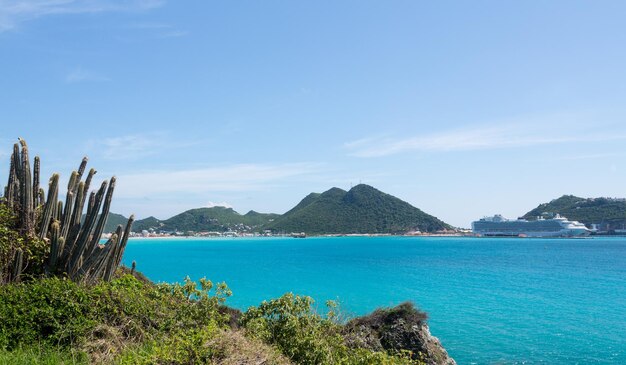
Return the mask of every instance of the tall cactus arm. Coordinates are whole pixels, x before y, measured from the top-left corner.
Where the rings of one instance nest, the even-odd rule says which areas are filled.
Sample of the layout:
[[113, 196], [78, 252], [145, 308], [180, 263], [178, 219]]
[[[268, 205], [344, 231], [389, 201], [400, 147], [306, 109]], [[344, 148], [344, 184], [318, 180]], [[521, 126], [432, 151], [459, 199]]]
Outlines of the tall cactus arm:
[[100, 215], [98, 221], [87, 249], [86, 254], [90, 254], [97, 245], [103, 232], [108, 217], [113, 194], [115, 188], [116, 178], [112, 177], [110, 181], [109, 185], [103, 205], [101, 214]]
[[16, 174], [16, 179], [20, 180], [22, 179], [21, 174], [22, 170], [20, 154], [19, 148], [19, 144], [15, 143], [13, 147], [12, 160], [13, 164]]
[[40, 187], [39, 190], [38, 197], [38, 201], [37, 206], [44, 206], [46, 201], [45, 196], [45, 191], [44, 189]]
[[23, 252], [21, 248], [17, 248], [16, 252], [15, 252], [13, 265], [12, 280], [18, 283], [21, 279], [21, 275], [23, 270]]
[[75, 194], [69, 190], [66, 195], [66, 200], [63, 214], [61, 222], [61, 237], [67, 237], [68, 234], [71, 227], [72, 209], [74, 204]]
[[89, 172], [85, 181], [85, 191], [89, 191], [90, 185], [93, 177], [97, 172], [95, 169], [91, 168]]
[[84, 224], [81, 227], [78, 237], [73, 245], [69, 260], [67, 264], [67, 271], [71, 276], [80, 268], [79, 262], [90, 240], [90, 236], [97, 219], [99, 209], [108, 183], [104, 180], [95, 197], [94, 205], [90, 213], [87, 214]]
[[57, 200], [58, 192], [59, 174], [54, 173], [51, 178], [49, 184], [48, 195], [48, 199], [45, 204], [43, 209], [41, 223], [38, 236], [43, 239], [47, 235], [48, 229], [50, 222], [53, 217], [54, 210], [57, 208]]
[[50, 230], [51, 234], [50, 235], [50, 239], [51, 245], [47, 271], [50, 273], [54, 273], [56, 269], [56, 265], [59, 257], [60, 252], [62, 252], [61, 242], [60, 241], [64, 242], [63, 238], [59, 236], [60, 234], [60, 223], [56, 221], [52, 223]]
[[130, 236], [132, 225], [135, 219], [134, 215], [131, 215], [129, 219], [125, 228], [123, 236], [121, 240], [117, 246], [116, 246], [114, 255], [108, 265], [103, 279], [107, 281], [111, 280], [116, 268], [118, 267], [122, 259], [123, 253], [127, 244], [128, 240]]
[[14, 200], [15, 193], [14, 189], [15, 183], [18, 179], [16, 168], [17, 170], [16, 164], [15, 153], [15, 147], [17, 147], [17, 144], [15, 144], [13, 153], [10, 160], [10, 167], [7, 185], [5, 189], [5, 193], [4, 195], [7, 200], [7, 203], [10, 209], [15, 205], [15, 198]]
[[83, 173], [85, 173], [85, 169], [87, 166], [87, 161], [90, 160], [86, 157], [83, 157], [83, 159], [80, 163], [80, 166], [78, 166], [78, 171], [76, 172], [77, 176], [76, 180], [72, 186], [72, 192], [76, 192], [78, 188], [78, 184], [83, 177]]
[[20, 214], [21, 212], [20, 221], [20, 225], [22, 232], [30, 234], [34, 233], [34, 210], [33, 206], [34, 198], [31, 172], [28, 149], [26, 142], [22, 139], [19, 140], [22, 148], [21, 155], [22, 172], [21, 174], [22, 178], [20, 182], [20, 189], [22, 192]]
[[54, 212], [53, 219], [58, 221], [61, 222], [62, 218], [63, 206], [63, 202], [59, 200], [58, 199], [57, 206]]
[[80, 230], [81, 225], [81, 221], [83, 209], [84, 197], [86, 194], [85, 187], [85, 183], [81, 181], [78, 185], [78, 188], [76, 192], [76, 196], [74, 200], [74, 207], [72, 217], [70, 220], [70, 227], [68, 235], [66, 237], [66, 241], [70, 242], [74, 242]]
[[33, 190], [32, 190], [35, 195], [33, 197], [33, 203], [36, 208], [39, 205], [40, 201], [39, 195], [40, 189], [40, 160], [39, 156], [35, 156], [34, 160], [33, 173]]

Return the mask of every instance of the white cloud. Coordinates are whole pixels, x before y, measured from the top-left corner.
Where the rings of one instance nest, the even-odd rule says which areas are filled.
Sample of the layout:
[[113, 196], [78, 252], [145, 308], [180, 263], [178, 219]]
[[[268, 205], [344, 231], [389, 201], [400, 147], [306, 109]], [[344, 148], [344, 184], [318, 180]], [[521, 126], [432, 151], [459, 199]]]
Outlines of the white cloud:
[[611, 159], [616, 157], [621, 156], [621, 154], [615, 153], [591, 153], [593, 154], [573, 155], [569, 156], [565, 156], [558, 158], [561, 160], [568, 160], [573, 161], [582, 160], [605, 159]]
[[206, 139], [197, 139], [193, 140], [187, 138], [178, 140], [171, 138], [171, 132], [165, 131], [152, 131], [140, 134], [133, 134], [111, 137], [106, 137], [96, 140], [92, 139], [85, 142], [85, 150], [90, 152], [90, 154], [100, 156], [104, 159], [109, 160], [138, 160], [145, 157], [165, 154], [175, 149], [189, 148], [207, 143]]
[[578, 117], [565, 115], [556, 115], [547, 117], [506, 121], [498, 124], [477, 126], [421, 135], [405, 138], [378, 137], [362, 139], [345, 143], [344, 147], [349, 150], [351, 155], [359, 157], [380, 157], [413, 151], [430, 152], [465, 151], [510, 148], [549, 144], [555, 144], [577, 142], [596, 142], [626, 139], [626, 133], [605, 133], [597, 124], [588, 121], [581, 123]]
[[206, 207], [210, 208], [217, 207], [232, 208], [234, 207], [230, 204], [226, 202], [217, 203], [210, 201], [206, 204]]
[[109, 78], [87, 70], [80, 68], [76, 68], [70, 72], [66, 75], [65, 80], [68, 83], [93, 82], [103, 82], [110, 81]]
[[284, 183], [286, 179], [302, 177], [319, 172], [319, 165], [311, 163], [291, 163], [287, 164], [241, 164], [218, 167], [211, 167], [173, 171], [169, 170], [145, 172], [118, 176], [118, 183], [115, 194], [120, 197], [129, 198], [161, 196], [167, 194], [204, 194], [213, 192], [256, 191], [266, 189], [278, 183]]
[[163, 0], [128, 0], [124, 1], [106, 0], [0, 0], [0, 32], [12, 29], [22, 22], [50, 15], [113, 12], [141, 11], [150, 9], [161, 6], [164, 2]]
[[162, 145], [164, 141], [164, 136], [161, 134], [152, 134], [150, 135], [129, 135], [102, 139], [99, 144], [103, 146], [102, 153], [104, 158], [111, 160], [119, 160], [139, 158], [154, 154]]

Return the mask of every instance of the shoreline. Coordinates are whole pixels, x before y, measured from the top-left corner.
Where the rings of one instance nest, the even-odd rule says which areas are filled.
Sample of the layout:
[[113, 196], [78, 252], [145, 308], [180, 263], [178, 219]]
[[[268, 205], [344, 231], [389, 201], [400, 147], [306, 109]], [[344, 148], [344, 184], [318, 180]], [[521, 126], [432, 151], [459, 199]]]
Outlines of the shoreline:
[[[310, 235], [305, 238], [309, 238], [356, 237], [460, 237], [475, 237], [474, 235], [464, 234], [407, 234], [403, 235], [391, 234], [326, 234], [322, 235]], [[161, 240], [176, 239], [208, 239], [206, 240], [215, 239], [255, 239], [278, 238], [295, 238], [288, 235], [277, 235], [275, 236], [152, 236], [144, 237], [142, 236], [130, 237], [129, 240], [134, 240], [157, 239]]]

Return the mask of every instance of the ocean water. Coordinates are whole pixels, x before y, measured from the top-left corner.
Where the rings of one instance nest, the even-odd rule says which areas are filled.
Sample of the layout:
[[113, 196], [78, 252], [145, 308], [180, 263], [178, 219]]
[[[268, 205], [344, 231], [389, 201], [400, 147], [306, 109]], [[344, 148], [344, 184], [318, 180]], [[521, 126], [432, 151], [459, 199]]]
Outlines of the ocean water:
[[322, 312], [328, 299], [338, 300], [347, 315], [361, 315], [380, 307], [411, 301], [428, 313], [432, 335], [438, 336], [451, 355], [460, 364], [626, 364], [626, 238], [558, 239], [497, 239], [422, 237], [338, 237], [332, 238], [137, 239], [129, 242], [123, 261], [127, 266], [135, 259], [138, 270], [157, 282], [182, 281], [187, 275], [196, 280], [202, 277], [227, 282], [234, 294], [226, 303], [242, 309], [288, 292], [312, 296]]

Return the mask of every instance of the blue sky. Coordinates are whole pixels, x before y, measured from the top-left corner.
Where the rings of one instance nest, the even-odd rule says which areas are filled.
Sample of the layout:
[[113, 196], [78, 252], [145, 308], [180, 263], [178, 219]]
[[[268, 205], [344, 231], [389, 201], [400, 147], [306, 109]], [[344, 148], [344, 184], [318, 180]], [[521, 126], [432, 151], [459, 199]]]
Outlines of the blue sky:
[[40, 154], [45, 177], [58, 170], [66, 178], [86, 154], [101, 179], [116, 175], [118, 182], [112, 211], [164, 219], [186, 209], [225, 203], [238, 211], [285, 212], [311, 191], [321, 192], [335, 186], [345, 189], [362, 181], [394, 195], [454, 225], [468, 227], [473, 219], [499, 212], [512, 218], [560, 195], [626, 197], [626, 53], [626, 3], [577, 1], [302, 1], [0, 0], [0, 165], [0, 181], [5, 181], [11, 145], [20, 137], [27, 139], [32, 153]]

